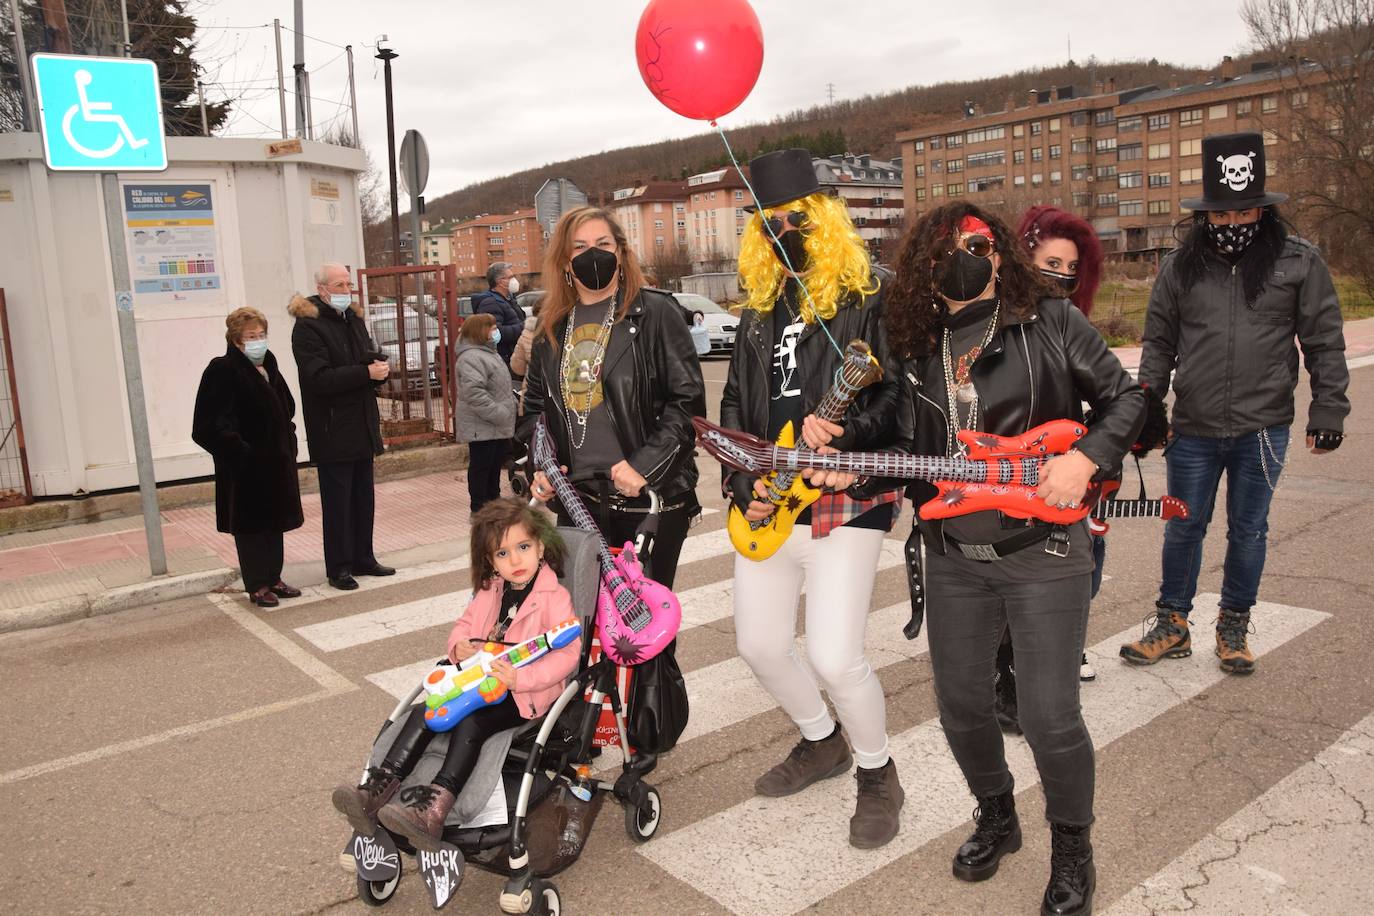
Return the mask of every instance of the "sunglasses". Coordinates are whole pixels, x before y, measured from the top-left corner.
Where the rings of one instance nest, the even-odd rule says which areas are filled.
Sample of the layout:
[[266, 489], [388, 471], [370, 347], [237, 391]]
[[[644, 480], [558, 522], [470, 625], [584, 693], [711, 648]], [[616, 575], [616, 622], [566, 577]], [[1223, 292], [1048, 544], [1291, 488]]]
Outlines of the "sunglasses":
[[779, 236], [784, 232], [786, 227], [801, 229], [806, 225], [809, 220], [807, 214], [801, 211], [790, 211], [780, 216], [772, 216], [764, 221], [771, 235]]
[[954, 248], [950, 248], [947, 253], [952, 254], [957, 247], [976, 257], [983, 258], [989, 257], [993, 253], [994, 247], [993, 241], [981, 233], [965, 233], [958, 236], [954, 243]]

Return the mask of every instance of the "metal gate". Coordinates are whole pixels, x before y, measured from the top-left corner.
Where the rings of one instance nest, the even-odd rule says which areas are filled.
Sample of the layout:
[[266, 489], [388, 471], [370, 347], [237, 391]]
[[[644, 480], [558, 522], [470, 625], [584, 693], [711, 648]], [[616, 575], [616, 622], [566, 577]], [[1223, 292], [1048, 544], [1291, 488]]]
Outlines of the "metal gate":
[[0, 287], [0, 358], [3, 362], [3, 370], [0, 374], [0, 508], [26, 504], [33, 500], [22, 424], [4, 290]]

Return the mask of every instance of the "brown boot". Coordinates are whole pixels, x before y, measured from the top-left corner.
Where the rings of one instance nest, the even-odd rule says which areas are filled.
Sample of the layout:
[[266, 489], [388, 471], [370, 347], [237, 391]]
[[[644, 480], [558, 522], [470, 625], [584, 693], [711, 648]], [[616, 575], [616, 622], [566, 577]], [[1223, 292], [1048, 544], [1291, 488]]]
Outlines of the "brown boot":
[[436, 784], [411, 787], [402, 791], [399, 798], [390, 802], [378, 811], [378, 818], [383, 825], [393, 832], [404, 836], [418, 849], [436, 853], [440, 848], [445, 819], [455, 803], [455, 796], [450, 790]]
[[1147, 621], [1152, 621], [1152, 626], [1140, 640], [1123, 645], [1120, 650], [1120, 658], [1129, 663], [1139, 665], [1152, 665], [1164, 658], [1183, 658], [1192, 654], [1187, 617], [1179, 612], [1160, 607]]
[[363, 836], [372, 837], [377, 824], [376, 817], [378, 811], [394, 797], [400, 785], [400, 777], [380, 768], [369, 768], [364, 782], [358, 786], [340, 786], [333, 791], [332, 799], [335, 809], [345, 815], [356, 832]]
[[837, 776], [848, 771], [854, 760], [840, 728], [837, 724], [831, 735], [818, 741], [801, 739], [785, 760], [761, 776], [755, 783], [755, 792], [768, 797], [781, 797], [797, 793], [820, 780]]
[[1221, 670], [1235, 674], [1251, 674], [1255, 669], [1255, 656], [1248, 646], [1247, 635], [1250, 628], [1250, 612], [1221, 608], [1216, 625], [1216, 654], [1219, 658]]
[[875, 769], [856, 768], [858, 788], [856, 811], [850, 822], [850, 844], [856, 848], [869, 849], [881, 847], [893, 839], [899, 830], [898, 814], [904, 802], [904, 792], [898, 780], [894, 762], [890, 759], [883, 767]]

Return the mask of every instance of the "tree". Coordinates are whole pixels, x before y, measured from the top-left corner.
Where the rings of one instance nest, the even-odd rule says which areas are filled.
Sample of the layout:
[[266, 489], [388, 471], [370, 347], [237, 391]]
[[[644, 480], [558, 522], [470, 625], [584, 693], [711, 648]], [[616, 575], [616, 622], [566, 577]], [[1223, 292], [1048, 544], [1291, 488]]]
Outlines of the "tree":
[[692, 259], [685, 245], [676, 245], [671, 248], [667, 247], [656, 253], [655, 257], [648, 265], [648, 271], [657, 287], [668, 289], [677, 289], [679, 279], [692, 273]]
[[1275, 170], [1291, 200], [1285, 212], [1328, 251], [1333, 267], [1356, 276], [1368, 292], [1374, 296], [1374, 91], [1374, 0], [1246, 0], [1241, 14], [1256, 48], [1281, 66], [1276, 78], [1284, 89], [1281, 107], [1264, 126], [1287, 141], [1279, 146]]

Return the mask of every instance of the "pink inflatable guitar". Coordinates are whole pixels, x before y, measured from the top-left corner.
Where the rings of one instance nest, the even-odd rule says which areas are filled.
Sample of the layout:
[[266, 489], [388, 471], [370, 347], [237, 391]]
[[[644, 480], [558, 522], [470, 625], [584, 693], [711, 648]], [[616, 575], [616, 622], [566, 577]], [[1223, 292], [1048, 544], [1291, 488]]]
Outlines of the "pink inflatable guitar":
[[552, 485], [559, 500], [577, 527], [597, 536], [602, 585], [598, 595], [597, 628], [602, 649], [617, 665], [629, 667], [647, 661], [661, 652], [677, 635], [682, 620], [679, 600], [670, 589], [646, 577], [631, 544], [627, 543], [618, 555], [613, 556], [601, 532], [575, 489], [561, 471], [545, 420], [540, 417], [529, 449], [535, 468], [543, 472]]

